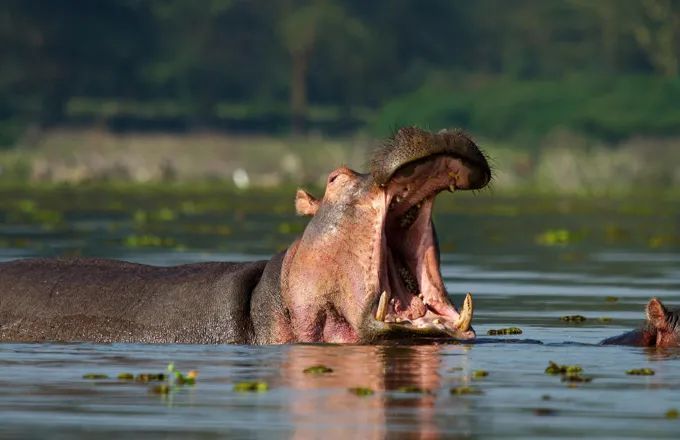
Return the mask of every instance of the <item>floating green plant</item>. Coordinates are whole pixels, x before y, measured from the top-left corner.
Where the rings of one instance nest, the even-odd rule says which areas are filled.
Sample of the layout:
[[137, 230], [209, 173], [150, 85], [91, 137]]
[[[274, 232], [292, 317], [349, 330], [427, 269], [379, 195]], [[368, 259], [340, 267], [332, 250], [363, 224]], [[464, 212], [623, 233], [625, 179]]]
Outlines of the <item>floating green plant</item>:
[[487, 335], [515, 335], [522, 334], [523, 332], [520, 328], [516, 327], [509, 327], [511, 328], [491, 329], [487, 331]]
[[606, 296], [605, 299], [606, 302], [618, 302], [619, 298], [615, 296]]
[[579, 373], [567, 373], [562, 376], [562, 381], [564, 382], [579, 383], [588, 383], [592, 381], [592, 377], [590, 377], [584, 376]]
[[93, 373], [88, 373], [83, 375], [83, 379], [93, 380], [97, 380], [108, 379], [109, 376], [105, 374]]
[[581, 315], [568, 315], [560, 318], [563, 321], [571, 323], [580, 323], [586, 321], [587, 318]]
[[332, 373], [333, 371], [334, 370], [324, 365], [316, 365], [307, 368], [303, 370], [304, 373], [309, 374], [323, 374]]
[[427, 393], [430, 392], [426, 389], [421, 388], [417, 386], [411, 385], [407, 385], [409, 386], [402, 386], [396, 389], [396, 391], [404, 393], [421, 394]]
[[549, 361], [549, 364], [545, 371], [546, 374], [554, 375], [563, 374], [577, 374], [581, 372], [583, 368], [578, 365], [560, 365], [552, 361]]
[[370, 396], [374, 394], [374, 392], [372, 389], [365, 387], [352, 387], [354, 388], [349, 388], [348, 391], [353, 394], [359, 396]]
[[265, 392], [269, 390], [269, 386], [266, 382], [260, 381], [245, 381], [239, 382], [234, 384], [233, 390], [237, 392]]
[[562, 229], [549, 229], [538, 235], [536, 238], [537, 243], [546, 246], [565, 245], [579, 240], [583, 238], [584, 233], [578, 233], [561, 228]]
[[135, 378], [136, 381], [141, 382], [145, 382], [143, 383], [158, 381], [163, 381], [167, 379], [166, 375], [162, 373], [154, 374], [156, 373], [139, 373]]
[[457, 395], [478, 395], [483, 394], [481, 390], [478, 388], [470, 386], [457, 386], [459, 387], [454, 387], [450, 389], [450, 394]]
[[680, 418], [680, 413], [677, 408], [672, 408], [665, 412], [665, 417], [669, 419], [677, 419], [679, 416]]
[[169, 373], [169, 377], [173, 380], [175, 384], [180, 385], [191, 385], [195, 384], [195, 380], [197, 376], [197, 372], [194, 370], [190, 371], [185, 375], [176, 369], [173, 362], [168, 365], [167, 369]]
[[487, 377], [489, 375], [488, 371], [482, 370], [476, 370], [472, 372], [472, 377], [476, 379], [479, 378]]
[[134, 375], [131, 373], [120, 373], [117, 375], [117, 379], [121, 380], [125, 380], [129, 381], [134, 380]]
[[152, 387], [150, 388], [150, 392], [154, 394], [158, 394], [165, 395], [170, 393], [171, 389], [171, 387], [167, 384], [163, 383]]
[[655, 374], [654, 370], [650, 368], [641, 368], [637, 369], [631, 369], [626, 371], [626, 374], [631, 375], [639, 375], [650, 376]]

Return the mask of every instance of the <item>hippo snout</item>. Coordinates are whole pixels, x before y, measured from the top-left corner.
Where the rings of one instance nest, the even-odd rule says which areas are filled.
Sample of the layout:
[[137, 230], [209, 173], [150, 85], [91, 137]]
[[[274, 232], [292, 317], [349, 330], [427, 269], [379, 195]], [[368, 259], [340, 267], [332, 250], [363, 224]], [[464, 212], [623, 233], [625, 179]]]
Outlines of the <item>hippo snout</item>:
[[467, 185], [458, 189], [480, 189], [484, 187], [490, 182], [492, 175], [486, 156], [472, 139], [466, 134], [459, 130], [442, 130], [437, 133], [431, 133], [415, 127], [406, 127], [398, 130], [396, 134], [385, 142], [372, 156], [370, 172], [378, 185], [385, 185], [398, 170], [413, 162], [426, 161], [442, 155], [450, 156], [460, 160], [466, 166], [468, 173]]

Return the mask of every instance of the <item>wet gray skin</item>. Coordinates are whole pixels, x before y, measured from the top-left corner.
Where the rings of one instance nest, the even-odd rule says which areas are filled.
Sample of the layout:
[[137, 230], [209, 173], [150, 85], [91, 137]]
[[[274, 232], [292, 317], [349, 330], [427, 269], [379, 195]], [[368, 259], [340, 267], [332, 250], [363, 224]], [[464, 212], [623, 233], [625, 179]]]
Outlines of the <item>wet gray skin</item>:
[[642, 328], [603, 340], [601, 345], [628, 345], [654, 347], [664, 348], [680, 346], [680, 309], [676, 308], [668, 308], [657, 298], [651, 298], [646, 306], [646, 321]]

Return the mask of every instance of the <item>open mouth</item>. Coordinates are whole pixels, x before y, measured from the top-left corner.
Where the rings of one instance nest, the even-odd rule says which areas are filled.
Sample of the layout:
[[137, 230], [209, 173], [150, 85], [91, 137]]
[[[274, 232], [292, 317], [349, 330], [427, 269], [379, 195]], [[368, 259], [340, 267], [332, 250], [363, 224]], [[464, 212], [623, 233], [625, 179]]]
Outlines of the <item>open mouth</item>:
[[459, 313], [449, 299], [440, 272], [438, 250], [431, 219], [433, 205], [436, 195], [443, 190], [453, 191], [472, 187], [470, 180], [473, 172], [464, 160], [448, 155], [435, 155], [408, 164], [398, 169], [385, 186], [387, 207], [381, 243], [380, 296], [374, 310], [375, 319], [386, 324], [390, 331], [401, 331], [425, 335], [446, 335], [461, 339], [471, 339], [476, 335], [470, 326], [473, 312], [472, 297], [468, 294]]

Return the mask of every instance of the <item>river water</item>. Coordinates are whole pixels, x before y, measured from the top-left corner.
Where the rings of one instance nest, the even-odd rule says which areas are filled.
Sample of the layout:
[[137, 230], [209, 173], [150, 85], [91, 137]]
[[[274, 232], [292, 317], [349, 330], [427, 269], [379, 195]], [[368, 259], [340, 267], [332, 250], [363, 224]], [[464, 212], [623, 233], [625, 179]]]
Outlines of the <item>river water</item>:
[[[678, 438], [680, 420], [667, 416], [667, 411], [680, 408], [680, 349], [654, 350], [635, 347], [597, 346], [598, 341], [641, 325], [646, 300], [656, 295], [669, 304], [680, 304], [680, 217], [674, 205], [661, 209], [633, 209], [623, 203], [590, 204], [586, 210], [579, 202], [564, 202], [540, 209], [541, 201], [487, 200], [480, 196], [440, 210], [435, 220], [442, 245], [442, 274], [455, 303], [459, 303], [465, 292], [472, 292], [476, 304], [474, 324], [479, 340], [468, 345], [449, 342], [354, 346], [324, 345], [242, 346], [43, 344], [0, 344], [0, 438], [139, 438], [284, 438]], [[25, 193], [4, 207], [5, 222], [0, 227], [0, 259], [67, 254], [99, 255], [161, 265], [211, 260], [263, 259], [291, 240], [305, 222], [288, 213], [245, 212], [223, 223], [219, 216], [239, 210], [228, 206], [218, 212], [182, 211], [166, 199], [157, 206], [144, 197], [133, 197], [137, 208], [103, 209], [85, 197], [69, 209], [43, 208], [47, 212], [60, 212], [61, 217], [50, 223], [48, 214], [30, 214], [48, 205], [49, 193], [36, 196], [32, 209]], [[116, 379], [119, 373], [163, 372], [170, 361], [181, 371], [198, 370], [197, 384], [172, 387], [167, 395], [151, 392], [154, 385]], [[544, 372], [549, 362], [581, 366], [589, 383], [569, 383]], [[243, 381], [266, 381], [269, 390], [258, 392], [235, 392], [234, 385]], [[487, 330], [513, 326], [524, 330], [520, 336], [487, 336]], [[302, 370], [319, 363], [332, 368], [331, 374], [309, 375]], [[652, 368], [654, 376], [626, 375], [631, 368]], [[560, 316], [585, 315], [584, 323], [567, 323]], [[373, 395], [359, 396], [348, 390], [357, 387], [371, 388]], [[465, 386], [476, 394], [451, 394]], [[82, 376], [97, 373], [110, 378], [86, 379]], [[478, 369], [489, 375], [474, 377]]]

